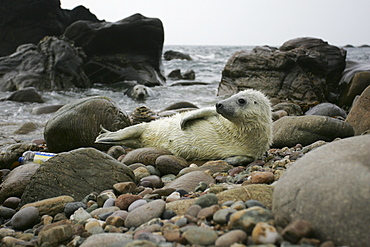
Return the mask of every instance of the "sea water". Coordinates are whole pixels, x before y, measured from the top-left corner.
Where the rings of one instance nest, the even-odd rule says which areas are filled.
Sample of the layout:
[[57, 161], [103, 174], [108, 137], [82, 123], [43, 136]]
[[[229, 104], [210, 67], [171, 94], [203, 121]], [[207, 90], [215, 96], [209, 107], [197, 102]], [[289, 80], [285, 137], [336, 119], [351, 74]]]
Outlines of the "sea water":
[[[144, 105], [155, 111], [159, 111], [165, 107], [177, 102], [184, 101], [190, 102], [200, 107], [206, 107], [214, 105], [220, 98], [216, 96], [219, 83], [221, 80], [222, 71], [227, 61], [235, 52], [243, 50], [251, 50], [255, 46], [164, 46], [163, 52], [170, 50], [177, 51], [188, 54], [192, 57], [192, 61], [180, 60], [163, 61], [163, 66], [165, 77], [173, 70], [178, 69], [183, 73], [190, 69], [194, 71], [196, 76], [194, 82], [199, 82], [203, 84], [195, 83], [189, 86], [176, 86], [176, 81], [167, 80], [165, 85], [152, 88], [158, 96], [150, 98], [143, 102], [138, 102], [130, 98], [123, 93], [127, 90], [119, 87], [108, 87], [101, 85], [97, 85], [92, 88], [84, 90], [53, 91], [51, 92], [40, 92], [45, 103], [23, 103], [8, 101], [4, 101], [0, 102], [0, 137], [12, 135], [14, 127], [26, 122], [33, 122], [43, 126], [53, 114], [32, 115], [31, 111], [35, 108], [48, 105], [65, 104], [84, 97], [95, 96], [99, 95], [111, 98], [125, 112], [130, 113], [137, 107]], [[347, 60], [370, 63], [370, 48], [345, 48], [347, 51]], [[23, 136], [16, 135], [16, 139], [27, 140], [42, 137], [39, 131]], [[9, 96], [12, 92], [0, 92], [0, 98], [4, 98]]]

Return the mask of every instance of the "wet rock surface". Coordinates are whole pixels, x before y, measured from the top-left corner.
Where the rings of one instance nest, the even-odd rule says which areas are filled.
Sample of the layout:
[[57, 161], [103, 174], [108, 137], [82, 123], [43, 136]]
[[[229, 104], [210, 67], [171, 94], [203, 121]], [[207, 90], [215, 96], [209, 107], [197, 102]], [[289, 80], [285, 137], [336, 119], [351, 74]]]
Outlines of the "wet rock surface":
[[242, 51], [235, 54], [230, 58], [223, 71], [221, 80], [218, 91], [218, 95], [233, 94], [245, 88], [252, 88], [260, 90], [272, 98], [295, 100], [309, 102], [316, 101], [323, 102], [334, 99], [339, 96], [338, 83], [341, 78], [341, 74], [345, 67], [345, 61], [346, 53], [343, 49], [333, 46], [322, 40], [314, 38], [298, 38], [287, 41], [279, 48], [265, 46], [261, 47], [256, 47], [250, 52]]
[[82, 148], [66, 153], [62, 153], [48, 160], [46, 165], [42, 166], [32, 177], [22, 197], [22, 205], [39, 200], [62, 195], [70, 195], [77, 200], [82, 200], [88, 194], [95, 191], [100, 191], [106, 188], [110, 188], [114, 183], [123, 182], [136, 181], [132, 171], [126, 166], [103, 153], [92, 148]]
[[44, 134], [49, 150], [53, 152], [61, 152], [70, 150], [81, 147], [93, 147], [107, 151], [110, 145], [96, 144], [94, 142], [102, 127], [112, 130], [117, 130], [131, 125], [128, 115], [122, 111], [113, 101], [108, 98], [101, 96], [93, 96], [77, 100], [60, 108], [49, 120], [46, 124]]

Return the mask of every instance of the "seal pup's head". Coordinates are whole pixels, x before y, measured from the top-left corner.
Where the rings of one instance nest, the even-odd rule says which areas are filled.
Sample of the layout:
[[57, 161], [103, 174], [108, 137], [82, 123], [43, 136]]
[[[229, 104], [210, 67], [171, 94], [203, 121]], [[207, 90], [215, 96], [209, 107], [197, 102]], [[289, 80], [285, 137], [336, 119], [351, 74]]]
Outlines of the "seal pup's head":
[[143, 100], [150, 96], [154, 96], [154, 94], [152, 90], [146, 86], [144, 85], [139, 84], [137, 85], [136, 85], [132, 88], [127, 91], [126, 93], [128, 96], [137, 100]]
[[237, 123], [244, 120], [248, 121], [259, 120], [271, 121], [271, 109], [270, 102], [264, 94], [259, 91], [251, 89], [247, 89], [236, 94], [224, 100], [220, 101], [216, 104], [216, 111], [231, 122]]

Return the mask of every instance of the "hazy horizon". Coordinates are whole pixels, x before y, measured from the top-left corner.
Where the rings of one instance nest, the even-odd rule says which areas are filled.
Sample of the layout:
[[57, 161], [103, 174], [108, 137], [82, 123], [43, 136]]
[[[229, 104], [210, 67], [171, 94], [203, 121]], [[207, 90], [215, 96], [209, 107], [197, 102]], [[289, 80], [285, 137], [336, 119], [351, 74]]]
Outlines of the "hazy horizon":
[[165, 45], [215, 45], [238, 46], [250, 46], [261, 45], [280, 46], [286, 41], [300, 37], [312, 37], [322, 39], [330, 44], [338, 46], [344, 46], [349, 44], [355, 46], [370, 44], [370, 34], [368, 30], [370, 19], [370, 1], [320, 0], [303, 1], [291, 0], [228, 0], [190, 0], [186, 1], [168, 0], [123, 0], [119, 1], [109, 0], [104, 1], [92, 0], [61, 0], [61, 8], [70, 9], [82, 4], [100, 19], [112, 22], [118, 21], [136, 13], [140, 13], [145, 16], [159, 18], [163, 23], [165, 35]]

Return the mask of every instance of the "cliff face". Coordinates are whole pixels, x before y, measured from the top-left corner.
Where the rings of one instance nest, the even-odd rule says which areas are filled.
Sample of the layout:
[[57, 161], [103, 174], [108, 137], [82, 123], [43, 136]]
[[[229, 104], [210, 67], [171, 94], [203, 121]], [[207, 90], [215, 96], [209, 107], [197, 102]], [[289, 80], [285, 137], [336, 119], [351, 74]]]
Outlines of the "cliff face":
[[91, 13], [88, 9], [82, 6], [79, 6], [72, 10], [65, 10], [61, 9], [59, 0], [1, 0], [0, 5], [0, 56], [8, 55], [14, 52], [19, 45], [27, 43], [37, 44], [42, 39], [46, 36], [57, 36], [62, 35], [67, 27], [77, 20], [88, 20], [94, 22], [99, 22], [95, 15]]

